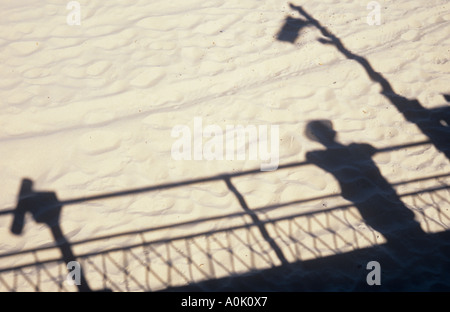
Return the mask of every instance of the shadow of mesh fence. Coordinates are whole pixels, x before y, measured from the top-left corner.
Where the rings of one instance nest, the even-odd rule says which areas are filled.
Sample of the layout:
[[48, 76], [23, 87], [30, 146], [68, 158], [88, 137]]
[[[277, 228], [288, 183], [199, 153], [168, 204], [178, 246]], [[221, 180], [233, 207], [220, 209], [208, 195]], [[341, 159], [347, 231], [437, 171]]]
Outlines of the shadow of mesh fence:
[[[115, 291], [154, 291], [223, 277], [240, 275], [283, 265], [273, 248], [275, 243], [290, 263], [320, 258], [385, 243], [383, 236], [364, 223], [357, 209], [347, 202], [331, 207], [324, 207], [323, 200], [316, 198], [310, 200], [311, 207], [321, 207], [312, 211], [299, 210], [299, 203], [307, 200], [253, 209], [259, 220], [259, 225], [244, 212], [193, 221], [188, 234], [184, 223], [94, 238], [70, 243], [92, 290], [107, 289]], [[68, 268], [61, 258], [60, 250], [54, 244], [34, 249], [0, 255], [0, 291], [77, 291], [77, 287], [67, 283]], [[449, 190], [444, 178], [430, 179], [429, 188], [399, 194], [403, 201], [415, 212], [417, 220], [421, 222], [424, 231], [431, 232], [448, 231], [450, 223], [450, 209]], [[202, 226], [194, 226], [208, 222], [216, 226], [206, 232]], [[261, 234], [262, 225], [272, 240], [272, 245]], [[402, 182], [399, 188], [409, 183]], [[177, 226], [183, 230], [177, 232]], [[176, 233], [167, 237], [167, 233]]]

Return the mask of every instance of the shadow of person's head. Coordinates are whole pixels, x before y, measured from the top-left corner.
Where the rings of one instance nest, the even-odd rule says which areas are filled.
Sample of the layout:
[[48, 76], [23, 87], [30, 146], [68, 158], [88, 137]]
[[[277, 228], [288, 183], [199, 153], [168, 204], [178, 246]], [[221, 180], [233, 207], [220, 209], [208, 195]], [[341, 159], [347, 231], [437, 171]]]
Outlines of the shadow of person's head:
[[330, 146], [336, 144], [336, 132], [333, 128], [332, 122], [329, 120], [313, 120], [308, 123], [305, 130], [305, 134], [310, 140], [318, 142], [326, 146]]

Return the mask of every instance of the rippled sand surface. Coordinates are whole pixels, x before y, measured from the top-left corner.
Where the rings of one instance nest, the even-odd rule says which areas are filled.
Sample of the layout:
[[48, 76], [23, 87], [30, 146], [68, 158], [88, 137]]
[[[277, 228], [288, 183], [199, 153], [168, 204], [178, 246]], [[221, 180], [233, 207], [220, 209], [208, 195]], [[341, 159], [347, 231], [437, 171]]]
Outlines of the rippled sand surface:
[[[24, 178], [32, 179], [34, 192], [53, 192], [62, 207], [57, 225], [60, 229], [92, 290], [108, 288], [114, 291], [152, 291], [198, 284], [210, 291], [221, 288], [205, 282], [226, 279], [222, 285], [236, 289], [303, 290], [328, 288], [350, 290], [365, 284], [366, 262], [379, 260], [392, 274], [384, 290], [404, 290], [411, 286], [402, 276], [420, 266], [431, 280], [418, 284], [418, 289], [450, 289], [450, 279], [439, 280], [450, 264], [450, 243], [440, 239], [450, 228], [450, 180], [449, 151], [433, 141], [426, 129], [440, 128], [438, 140], [445, 146], [450, 136], [447, 119], [450, 99], [450, 4], [447, 0], [421, 1], [379, 1], [381, 25], [368, 25], [366, 1], [294, 1], [304, 12], [282, 1], [196, 1], [79, 1], [81, 25], [67, 25], [67, 17], [73, 10], [60, 1], [21, 1], [1, 2], [0, 60], [0, 291], [78, 291], [76, 287], [65, 282], [67, 270], [60, 240], [58, 245], [47, 223], [39, 223], [31, 212], [25, 214], [22, 231], [17, 236], [10, 232]], [[194, 130], [194, 119], [200, 117], [204, 128], [211, 125], [224, 130], [228, 126], [278, 126], [279, 169], [263, 173], [260, 159], [228, 160], [175, 160], [170, 152], [176, 139], [170, 134], [178, 124]], [[396, 254], [385, 234], [409, 227], [407, 222], [389, 222], [385, 233], [363, 217], [359, 204], [372, 202], [374, 209], [391, 196], [397, 196], [428, 239], [433, 240], [433, 251], [422, 252], [422, 245], [404, 238], [409, 253]], [[345, 148], [353, 144], [369, 144], [375, 153], [360, 156], [362, 172], [342, 163], [326, 167], [308, 162], [307, 153], [327, 149], [304, 134], [309, 122], [315, 120], [331, 120], [338, 144]], [[370, 159], [391, 190], [381, 188], [361, 178]], [[255, 285], [252, 278], [286, 268], [285, 278]], [[369, 184], [361, 196], [342, 194], [342, 183]], [[348, 268], [334, 267], [331, 260], [320, 268], [319, 261], [347, 254]], [[391, 85], [388, 93], [381, 80], [369, 75], [370, 68]], [[412, 260], [408, 263], [388, 262], [397, 256]], [[411, 109], [398, 110], [399, 98]], [[305, 282], [292, 288], [292, 279]], [[436, 116], [436, 127], [426, 123]], [[380, 251], [385, 246], [392, 259]], [[39, 200], [27, 206], [40, 207]]]

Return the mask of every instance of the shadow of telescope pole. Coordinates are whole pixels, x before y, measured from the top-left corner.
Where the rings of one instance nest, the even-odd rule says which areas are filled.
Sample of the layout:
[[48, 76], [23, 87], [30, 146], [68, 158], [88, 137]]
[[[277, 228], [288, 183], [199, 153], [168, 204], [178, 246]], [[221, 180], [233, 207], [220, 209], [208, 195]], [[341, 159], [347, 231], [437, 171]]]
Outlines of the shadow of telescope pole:
[[[50, 229], [53, 237], [62, 254], [62, 258], [66, 265], [71, 262], [76, 260], [69, 243], [63, 234], [60, 225], [60, 217], [62, 206], [58, 200], [54, 192], [35, 192], [32, 190], [33, 182], [29, 179], [23, 179], [22, 182], [17, 205], [14, 211], [14, 218], [11, 228], [11, 232], [16, 235], [21, 235], [24, 227], [24, 219], [27, 212], [31, 213], [35, 222], [46, 224]], [[87, 292], [91, 291], [87, 281], [82, 271], [80, 269], [80, 282], [77, 286], [80, 292]]]

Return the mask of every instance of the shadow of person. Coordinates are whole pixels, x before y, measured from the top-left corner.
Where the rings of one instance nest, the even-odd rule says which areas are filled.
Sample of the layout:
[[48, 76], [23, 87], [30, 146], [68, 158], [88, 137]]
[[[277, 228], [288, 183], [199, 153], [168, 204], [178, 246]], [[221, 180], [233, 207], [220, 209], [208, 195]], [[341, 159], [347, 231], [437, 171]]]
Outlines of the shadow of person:
[[[50, 228], [53, 237], [62, 254], [62, 259], [66, 264], [76, 260], [69, 243], [63, 234], [60, 225], [60, 217], [62, 206], [58, 200], [56, 194], [53, 192], [37, 192], [33, 191], [33, 181], [25, 178], [22, 182], [18, 199], [18, 203], [15, 209], [13, 222], [10, 231], [16, 235], [20, 235], [23, 231], [25, 216], [27, 212], [30, 212], [37, 223], [42, 223], [46, 225]], [[79, 291], [91, 291], [82, 271], [80, 273], [80, 284], [77, 286]]]
[[309, 152], [305, 155], [309, 162], [332, 174], [340, 185], [342, 197], [352, 202], [359, 211], [366, 224], [382, 234], [389, 244], [401, 249], [413, 247], [413, 244], [417, 248], [417, 243], [423, 243], [426, 236], [419, 223], [414, 220], [414, 213], [406, 207], [391, 185], [382, 175], [372, 158], [377, 150], [369, 144], [357, 144], [343, 145], [336, 140], [336, 133], [330, 120], [315, 120], [308, 123], [305, 133], [308, 138], [322, 144], [326, 149]]

